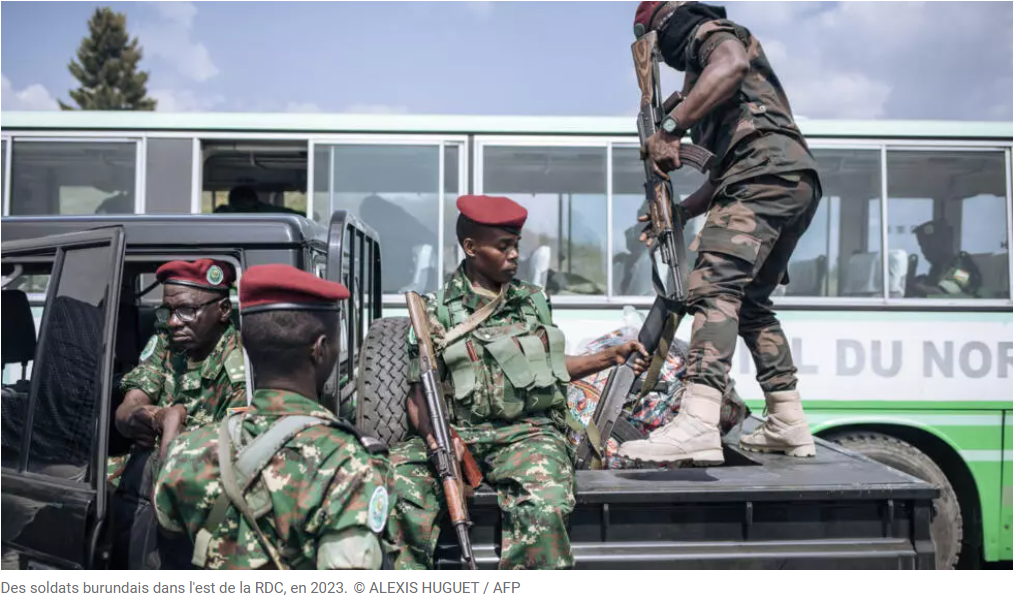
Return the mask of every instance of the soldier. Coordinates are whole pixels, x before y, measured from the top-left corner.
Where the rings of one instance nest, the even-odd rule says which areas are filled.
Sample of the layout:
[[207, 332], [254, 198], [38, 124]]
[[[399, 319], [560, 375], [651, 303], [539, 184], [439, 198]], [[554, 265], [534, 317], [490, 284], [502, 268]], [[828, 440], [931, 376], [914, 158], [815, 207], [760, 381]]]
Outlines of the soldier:
[[[565, 436], [568, 413], [565, 384], [632, 359], [639, 373], [648, 366], [643, 356], [629, 357], [634, 352], [647, 353], [636, 340], [589, 356], [564, 356], [565, 342], [562, 332], [552, 324], [549, 301], [540, 287], [516, 279], [519, 237], [528, 211], [506, 197], [462, 196], [458, 201], [457, 237], [466, 257], [439, 293], [425, 297], [442, 379], [453, 396], [448, 398], [449, 419], [453, 428], [475, 456], [487, 481], [496, 488], [503, 517], [501, 569], [568, 568], [574, 565], [565, 524], [574, 506], [574, 454]], [[424, 439], [431, 434], [419, 379], [418, 346], [410, 330], [408, 344], [411, 389], [408, 410], [412, 425], [422, 434], [392, 448], [391, 459], [395, 469], [395, 489], [398, 497], [390, 528], [393, 541], [401, 547], [395, 569], [431, 568], [442, 509], [442, 492], [428, 463]]]
[[140, 364], [124, 376], [121, 384], [126, 396], [114, 415], [116, 428], [134, 444], [128, 455], [110, 458], [108, 466], [108, 481], [114, 489], [114, 508], [117, 536], [115, 563], [133, 568], [154, 567], [157, 556], [153, 547], [155, 518], [150, 506], [153, 479], [169, 444], [181, 429], [190, 429], [220, 420], [230, 405], [246, 405], [246, 375], [239, 335], [232, 323], [229, 292], [235, 279], [234, 269], [227, 262], [200, 259], [192, 262], [174, 261], [162, 265], [156, 272], [156, 279], [163, 284], [163, 303], [156, 310], [156, 317], [163, 330], [150, 338], [140, 356]]
[[717, 155], [709, 180], [682, 204], [689, 218], [708, 212], [707, 221], [690, 248], [699, 253], [689, 278], [688, 313], [693, 316], [692, 336], [685, 379], [687, 384], [680, 413], [672, 422], [651, 434], [649, 439], [628, 442], [619, 449], [620, 456], [645, 462], [666, 463], [722, 464], [723, 455], [718, 427], [722, 394], [728, 386], [730, 363], [739, 334], [746, 342], [755, 362], [769, 417], [754, 433], [741, 437], [741, 445], [748, 450], [783, 452], [791, 456], [815, 456], [815, 447], [805, 419], [788, 341], [771, 307], [770, 295], [779, 283], [787, 280], [787, 265], [800, 237], [808, 228], [822, 195], [816, 162], [793, 119], [788, 99], [757, 39], [746, 28], [727, 19], [723, 8], [695, 2], [640, 2], [633, 25], [637, 36], [657, 30], [659, 49], [666, 64], [685, 73], [684, 98], [663, 120], [659, 132], [648, 139], [642, 152], [661, 176], [681, 166], [678, 156], [681, 138], [690, 130], [693, 141]]
[[327, 569], [376, 569], [382, 566], [386, 551], [381, 542], [389, 511], [388, 481], [391, 475], [383, 443], [362, 436], [319, 404], [320, 393], [339, 356], [338, 320], [339, 302], [350, 297], [347, 288], [286, 265], [251, 266], [243, 278], [240, 293], [243, 337], [257, 383], [250, 409], [229, 416], [220, 424], [208, 424], [177, 438], [156, 483], [155, 501], [158, 520], [166, 540], [163, 561], [172, 568], [186, 568], [170, 561], [187, 562], [208, 569], [308, 568]]
[[930, 265], [928, 274], [915, 277], [910, 295], [916, 297], [929, 297], [970, 298], [977, 297], [982, 281], [981, 272], [968, 253], [961, 251], [954, 252], [953, 235], [953, 228], [946, 220], [939, 219], [924, 223], [914, 229], [922, 253]]

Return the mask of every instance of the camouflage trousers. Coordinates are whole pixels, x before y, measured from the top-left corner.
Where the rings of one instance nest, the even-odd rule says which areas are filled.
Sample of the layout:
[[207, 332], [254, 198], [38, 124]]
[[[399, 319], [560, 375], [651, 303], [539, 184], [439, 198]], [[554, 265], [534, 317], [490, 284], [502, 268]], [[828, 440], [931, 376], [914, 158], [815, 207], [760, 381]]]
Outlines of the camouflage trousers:
[[[495, 426], [488, 424], [455, 428], [474, 456], [483, 473], [484, 480], [496, 490], [502, 517], [501, 569], [552, 569], [571, 568], [573, 563], [566, 523], [575, 505], [575, 487], [572, 451], [564, 437], [548, 419], [541, 418]], [[390, 458], [395, 471], [394, 489], [397, 501], [391, 513], [387, 531], [400, 550], [394, 565], [396, 569], [429, 569], [433, 567], [433, 556], [440, 531], [439, 524], [446, 510], [442, 488], [432, 472], [422, 438], [415, 437], [392, 448]]]
[[811, 172], [760, 176], [729, 185], [713, 199], [705, 225], [690, 248], [698, 252], [694, 268], [689, 277], [687, 312], [694, 318], [685, 380], [705, 385], [723, 391], [727, 388], [732, 356], [739, 336], [746, 342], [757, 368], [757, 381], [765, 392], [793, 390], [797, 384], [796, 371], [788, 341], [773, 310], [770, 298], [777, 285], [785, 280], [789, 260], [799, 240], [812, 221], [820, 200], [816, 181]]

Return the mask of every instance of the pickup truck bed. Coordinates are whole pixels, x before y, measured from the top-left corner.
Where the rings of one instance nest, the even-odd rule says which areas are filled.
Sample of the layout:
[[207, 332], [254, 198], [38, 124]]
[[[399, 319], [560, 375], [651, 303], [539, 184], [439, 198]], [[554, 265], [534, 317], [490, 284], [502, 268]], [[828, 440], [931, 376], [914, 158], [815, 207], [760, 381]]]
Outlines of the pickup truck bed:
[[[577, 568], [616, 569], [699, 568], [746, 569], [934, 569], [934, 548], [929, 529], [937, 489], [929, 484], [833, 444], [817, 439], [817, 457], [798, 460], [781, 455], [745, 453], [737, 448], [737, 431], [725, 437], [726, 463], [720, 467], [640, 470], [586, 471], [577, 472], [577, 503], [570, 521], [570, 535]], [[496, 568], [500, 519], [495, 491], [484, 483], [471, 502], [472, 538], [479, 568]], [[451, 528], [443, 527], [437, 554], [437, 568], [460, 568], [459, 555]], [[743, 429], [750, 432], [760, 421], [750, 417]]]

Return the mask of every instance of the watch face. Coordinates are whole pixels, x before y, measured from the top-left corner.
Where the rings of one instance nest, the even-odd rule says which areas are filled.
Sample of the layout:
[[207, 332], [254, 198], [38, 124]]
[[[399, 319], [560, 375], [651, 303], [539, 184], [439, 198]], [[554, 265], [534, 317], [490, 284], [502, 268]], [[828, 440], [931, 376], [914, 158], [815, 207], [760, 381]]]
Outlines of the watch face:
[[662, 126], [665, 131], [670, 133], [674, 131], [676, 127], [676, 124], [674, 120], [670, 118], [667, 118], [663, 121]]

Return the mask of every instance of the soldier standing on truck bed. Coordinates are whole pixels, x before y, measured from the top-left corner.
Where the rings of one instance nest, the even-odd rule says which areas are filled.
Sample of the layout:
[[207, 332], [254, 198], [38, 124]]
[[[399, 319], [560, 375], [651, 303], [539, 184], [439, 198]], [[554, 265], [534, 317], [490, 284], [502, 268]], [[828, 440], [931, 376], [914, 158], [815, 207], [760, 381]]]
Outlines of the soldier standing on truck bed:
[[[526, 209], [506, 197], [462, 196], [458, 201], [457, 237], [466, 257], [442, 290], [425, 298], [440, 374], [448, 396], [448, 421], [479, 462], [483, 477], [496, 489], [503, 518], [501, 569], [556, 569], [574, 566], [566, 526], [574, 505], [574, 453], [565, 436], [569, 413], [566, 400], [566, 383], [625, 362], [634, 352], [647, 353], [637, 340], [592, 355], [566, 356], [564, 334], [553, 325], [548, 298], [540, 287], [514, 278], [518, 265], [520, 233], [527, 216]], [[432, 568], [443, 496], [429, 463], [423, 440], [431, 433], [419, 375], [418, 344], [409, 328], [409, 417], [420, 435], [391, 448], [398, 500], [390, 522], [391, 537], [401, 550], [394, 567], [400, 569]], [[647, 369], [645, 358], [633, 357], [637, 371]]]
[[388, 519], [390, 470], [382, 442], [363, 436], [319, 404], [320, 394], [339, 357], [338, 316], [341, 302], [350, 296], [346, 287], [286, 265], [252, 266], [244, 275], [240, 292], [243, 338], [257, 382], [250, 409], [233, 413], [219, 424], [208, 424], [178, 437], [156, 482], [155, 505], [165, 544], [161, 544], [163, 565], [168, 568], [251, 569], [266, 568], [377, 569], [383, 566], [387, 551], [381, 537]]
[[799, 239], [810, 224], [822, 195], [816, 162], [793, 119], [788, 99], [757, 39], [746, 28], [727, 19], [724, 8], [696, 2], [640, 2], [635, 15], [634, 27], [637, 38], [652, 30], [658, 31], [658, 47], [666, 65], [685, 73], [682, 102], [662, 120], [660, 131], [648, 140], [642, 152], [662, 175], [681, 166], [678, 156], [681, 138], [690, 131], [693, 142], [716, 154], [709, 180], [682, 204], [690, 218], [708, 212], [706, 223], [690, 248], [699, 252], [689, 282], [687, 312], [694, 317], [681, 412], [666, 426], [651, 433], [649, 439], [625, 442], [618, 453], [625, 458], [656, 463], [688, 462], [702, 457], [707, 465], [722, 461], [718, 426], [722, 395], [728, 385], [730, 364], [738, 337], [742, 335], [754, 359], [769, 418], [754, 433], [742, 436], [740, 445], [752, 451], [780, 451], [792, 456], [815, 456], [815, 447], [805, 419], [788, 341], [771, 307], [770, 295], [779, 283], [787, 281], [787, 265]]
[[126, 395], [115, 413], [115, 425], [124, 436], [134, 442], [129, 455], [110, 458], [108, 466], [108, 480], [115, 491], [113, 495], [115, 564], [131, 568], [152, 568], [158, 565], [154, 546], [155, 520], [150, 504], [153, 480], [170, 443], [180, 431], [219, 421], [233, 405], [246, 405], [246, 375], [239, 335], [231, 320], [230, 290], [235, 280], [235, 272], [229, 263], [207, 259], [192, 261], [173, 261], [162, 265], [156, 272], [156, 278], [163, 286], [163, 302], [154, 312], [162, 330], [150, 338], [141, 354], [139, 365], [124, 376], [121, 385]]

